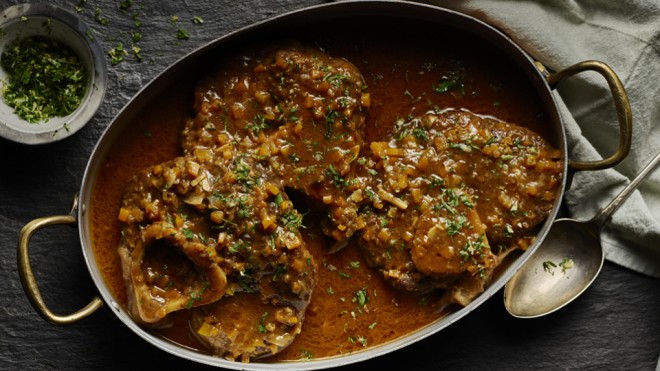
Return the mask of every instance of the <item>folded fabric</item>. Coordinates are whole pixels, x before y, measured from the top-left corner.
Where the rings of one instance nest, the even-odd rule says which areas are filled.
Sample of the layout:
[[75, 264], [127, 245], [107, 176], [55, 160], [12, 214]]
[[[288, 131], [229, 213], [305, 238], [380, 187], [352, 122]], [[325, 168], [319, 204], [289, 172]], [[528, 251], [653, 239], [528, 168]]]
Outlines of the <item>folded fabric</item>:
[[[599, 60], [612, 67], [624, 84], [631, 103], [633, 114], [633, 135], [631, 152], [625, 160], [613, 169], [577, 172], [565, 196], [565, 201], [571, 217], [583, 220], [589, 219], [610, 202], [620, 191], [660, 150], [660, 2], [652, 0], [618, 1], [599, 0], [577, 1], [568, 0], [508, 1], [476, 0], [457, 1], [447, 0], [428, 0], [423, 2], [455, 10], [475, 17], [503, 31], [534, 58], [553, 70], [559, 70], [584, 60]], [[588, 72], [571, 77], [560, 83], [556, 92], [568, 139], [569, 158], [576, 160], [595, 160], [611, 156], [618, 146], [619, 128], [610, 92], [604, 79], [597, 74]], [[660, 170], [658, 168], [614, 214], [601, 235], [606, 259], [641, 273], [660, 278]]]

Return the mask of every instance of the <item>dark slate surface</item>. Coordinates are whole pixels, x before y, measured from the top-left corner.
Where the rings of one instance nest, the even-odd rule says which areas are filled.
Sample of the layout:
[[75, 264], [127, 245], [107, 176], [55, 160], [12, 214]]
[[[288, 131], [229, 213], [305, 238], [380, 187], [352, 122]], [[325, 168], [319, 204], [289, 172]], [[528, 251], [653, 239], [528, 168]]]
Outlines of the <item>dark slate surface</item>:
[[[119, 109], [145, 84], [166, 67], [195, 48], [235, 29], [284, 12], [324, 2], [308, 0], [246, 1], [134, 1], [127, 13], [119, 9], [120, 0], [88, 0], [83, 3], [81, 16], [93, 27], [105, 52], [119, 43], [129, 44], [129, 32], [136, 29], [130, 15], [136, 12], [141, 23], [143, 63], [130, 58], [115, 66], [109, 66], [109, 89], [104, 104], [92, 122], [73, 136], [60, 142], [39, 146], [24, 146], [0, 139], [0, 157], [2, 161], [0, 180], [0, 363], [1, 370], [68, 370], [205, 368], [161, 351], [134, 335], [105, 308], [80, 323], [67, 327], [50, 326], [36, 314], [25, 297], [18, 278], [16, 259], [16, 244], [19, 231], [25, 223], [39, 216], [67, 213], [82, 181], [83, 171], [96, 141]], [[660, 351], [660, 289], [658, 281], [607, 263], [594, 286], [575, 302], [557, 313], [540, 319], [524, 320], [511, 318], [505, 310], [499, 293], [470, 315], [440, 333], [397, 352], [345, 369], [356, 370], [366, 367], [417, 370], [454, 369], [460, 370], [585, 369], [627, 369], [654, 370]], [[35, 236], [31, 245], [32, 259], [37, 278], [47, 303], [57, 313], [70, 312], [84, 305], [96, 293], [82, 256], [76, 228], [61, 226], [43, 231]], [[190, 40], [177, 40], [171, 16], [179, 16], [179, 25], [190, 32]], [[73, 12], [77, 1], [52, 1]], [[98, 24], [94, 15], [97, 7], [109, 25]], [[204, 23], [196, 26], [191, 22], [192, 16], [203, 16]], [[1, 1], [2, 8], [18, 2]]]

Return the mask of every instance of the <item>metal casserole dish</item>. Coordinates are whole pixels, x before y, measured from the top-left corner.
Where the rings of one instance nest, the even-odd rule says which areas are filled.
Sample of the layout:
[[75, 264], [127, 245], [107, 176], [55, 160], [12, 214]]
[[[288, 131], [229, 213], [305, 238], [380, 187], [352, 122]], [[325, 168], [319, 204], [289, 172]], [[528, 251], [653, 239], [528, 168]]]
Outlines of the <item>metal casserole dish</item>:
[[[631, 111], [621, 82], [607, 66], [599, 62], [587, 61], [552, 74], [499, 31], [476, 19], [449, 10], [418, 4], [383, 1], [363, 1], [329, 4], [305, 9], [286, 14], [246, 27], [216, 40], [189, 54], [164, 71], [138, 93], [117, 115], [99, 140], [88, 162], [77, 201], [70, 214], [36, 219], [24, 227], [19, 238], [19, 268], [21, 279], [29, 299], [40, 315], [53, 324], [68, 324], [76, 322], [92, 313], [106, 303], [125, 325], [148, 342], [169, 353], [200, 363], [232, 369], [251, 369], [270, 370], [285, 367], [292, 370], [322, 369], [358, 362], [391, 352], [423, 339], [443, 329], [465, 316], [498, 292], [536, 249], [545, 236], [560, 207], [560, 203], [571, 171], [604, 169], [615, 165], [625, 158], [630, 148], [631, 130]], [[279, 39], [304, 34], [309, 30], [331, 33], [330, 19], [338, 24], [370, 22], [394, 27], [405, 22], [413, 22], [418, 25], [467, 34], [482, 40], [502, 52], [519, 72], [520, 78], [525, 79], [533, 86], [552, 124], [550, 141], [560, 150], [563, 162], [563, 180], [552, 211], [538, 233], [534, 244], [502, 270], [498, 274], [484, 292], [467, 306], [440, 319], [429, 325], [398, 339], [354, 353], [335, 357], [285, 363], [259, 362], [244, 364], [229, 361], [184, 348], [151, 333], [136, 324], [111, 293], [96, 262], [93, 245], [89, 207], [96, 178], [110, 149], [128, 133], [131, 122], [163, 92], [186, 80], [194, 85], [208, 60], [221, 57], [225, 53], [239, 46], [250, 42]], [[594, 162], [579, 162], [568, 159], [564, 127], [552, 91], [559, 81], [581, 71], [594, 71], [600, 73], [610, 85], [620, 124], [620, 145], [613, 155], [603, 160]], [[51, 312], [42, 299], [29, 263], [28, 249], [30, 237], [39, 229], [53, 224], [77, 224], [83, 252], [89, 271], [100, 294], [88, 306], [70, 315], [60, 316]]]

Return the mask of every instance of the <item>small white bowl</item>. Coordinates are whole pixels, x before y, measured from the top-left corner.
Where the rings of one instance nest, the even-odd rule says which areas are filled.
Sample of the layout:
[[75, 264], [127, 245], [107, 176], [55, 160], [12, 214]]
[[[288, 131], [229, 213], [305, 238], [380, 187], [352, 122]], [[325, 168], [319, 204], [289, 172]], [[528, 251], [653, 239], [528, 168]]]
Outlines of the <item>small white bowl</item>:
[[30, 123], [20, 118], [4, 100], [1, 92], [8, 80], [7, 73], [0, 66], [0, 136], [16, 142], [28, 144], [38, 144], [52, 142], [66, 138], [79, 130], [93, 117], [103, 100], [106, 91], [107, 69], [103, 53], [90, 29], [80, 18], [60, 8], [46, 4], [20, 4], [9, 7], [0, 13], [0, 56], [6, 46], [17, 40], [32, 36], [45, 36], [68, 46], [76, 53], [87, 70], [89, 78], [86, 92], [79, 107], [72, 113], [64, 117], [52, 117], [46, 122]]

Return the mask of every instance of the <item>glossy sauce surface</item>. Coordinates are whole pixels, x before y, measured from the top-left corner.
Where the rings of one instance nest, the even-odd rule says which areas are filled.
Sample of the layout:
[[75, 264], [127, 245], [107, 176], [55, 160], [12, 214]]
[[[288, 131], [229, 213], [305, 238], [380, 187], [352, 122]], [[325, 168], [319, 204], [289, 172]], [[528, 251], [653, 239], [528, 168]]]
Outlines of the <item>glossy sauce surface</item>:
[[[320, 46], [333, 57], [345, 57], [361, 70], [371, 96], [371, 105], [365, 123], [365, 142], [377, 141], [391, 131], [397, 119], [420, 115], [435, 108], [450, 108], [463, 109], [521, 125], [546, 135], [551, 129], [535, 91], [504, 57], [483, 44], [440, 32], [438, 37], [429, 37], [423, 32], [403, 36], [382, 31], [378, 34], [364, 33], [356, 39], [341, 33], [301, 41], [308, 44]], [[368, 267], [353, 240], [336, 254], [326, 254], [331, 242], [322, 232], [313, 206], [306, 204], [305, 199], [292, 196], [298, 211], [306, 213], [302, 235], [317, 264], [318, 282], [307, 311], [302, 332], [289, 347], [269, 360], [291, 360], [317, 358], [353, 352], [398, 338], [430, 323], [445, 315], [450, 308], [438, 308], [440, 291], [419, 296], [398, 291], [387, 284], [376, 270]], [[127, 302], [117, 249], [120, 238], [118, 216], [125, 184], [140, 170], [181, 155], [180, 136], [186, 118], [190, 117], [195, 81], [191, 81], [178, 88], [163, 92], [136, 118], [134, 123], [115, 145], [106, 159], [95, 185], [91, 206], [93, 243], [98, 264], [110, 289], [121, 304]], [[200, 344], [188, 334], [188, 313], [182, 311], [173, 315], [176, 326], [154, 331], [185, 346], [201, 348]], [[249, 305], [250, 296], [234, 298], [234, 305]], [[457, 82], [443, 93], [440, 85], [455, 78]]]

